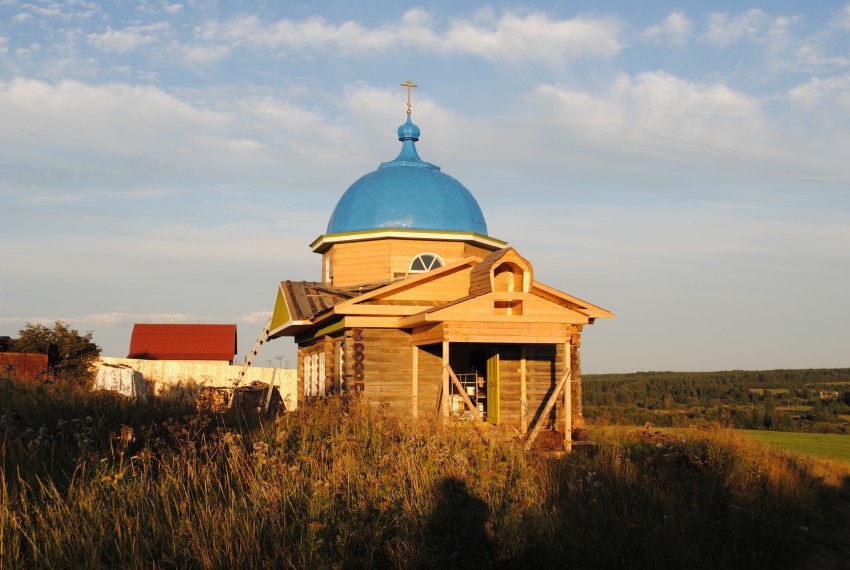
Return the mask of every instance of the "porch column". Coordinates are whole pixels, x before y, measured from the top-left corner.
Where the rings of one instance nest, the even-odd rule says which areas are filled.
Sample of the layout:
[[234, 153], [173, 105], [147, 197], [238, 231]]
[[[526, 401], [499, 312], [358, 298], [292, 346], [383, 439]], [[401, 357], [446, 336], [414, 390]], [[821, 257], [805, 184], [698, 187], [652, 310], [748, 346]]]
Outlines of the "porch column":
[[413, 344], [412, 351], [412, 417], [415, 422], [418, 418], [418, 354], [419, 350], [418, 346], [414, 345]]
[[528, 406], [527, 395], [527, 355], [526, 346], [522, 345], [520, 349], [520, 405], [520, 424], [521, 434], [525, 435], [527, 431], [527, 410]]
[[450, 400], [449, 393], [449, 376], [447, 364], [449, 366], [449, 351], [450, 345], [449, 341], [445, 340], [442, 343], [442, 392], [441, 407], [442, 415], [445, 420], [448, 420], [450, 413], [450, 409], [449, 404]]
[[[564, 392], [565, 443], [565, 449], [569, 452], [572, 448], [572, 386], [572, 378], [570, 375], [570, 380], [565, 387]], [[565, 372], [571, 372], [571, 361], [570, 344], [569, 339], [564, 345], [564, 352]]]

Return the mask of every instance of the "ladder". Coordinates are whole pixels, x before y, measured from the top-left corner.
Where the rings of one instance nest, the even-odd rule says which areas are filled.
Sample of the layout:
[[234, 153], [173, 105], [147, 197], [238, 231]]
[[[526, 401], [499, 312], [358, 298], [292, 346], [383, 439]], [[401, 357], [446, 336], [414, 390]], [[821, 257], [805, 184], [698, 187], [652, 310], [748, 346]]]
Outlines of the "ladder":
[[247, 358], [237, 378], [234, 382], [234, 387], [238, 387], [241, 383], [248, 370], [261, 347], [268, 339], [272, 318], [270, 317], [266, 325], [256, 343]]

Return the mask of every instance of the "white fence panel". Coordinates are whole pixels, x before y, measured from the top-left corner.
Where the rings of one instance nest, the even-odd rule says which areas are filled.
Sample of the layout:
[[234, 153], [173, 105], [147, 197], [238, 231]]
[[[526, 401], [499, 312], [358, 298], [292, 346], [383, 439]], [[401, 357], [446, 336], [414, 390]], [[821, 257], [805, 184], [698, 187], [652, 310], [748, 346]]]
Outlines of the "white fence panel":
[[[135, 370], [141, 372], [156, 395], [171, 389], [195, 389], [205, 387], [232, 387], [242, 368], [242, 365], [231, 365], [225, 361], [182, 361], [152, 360], [106, 357], [101, 357], [101, 361], [106, 364], [129, 366]], [[268, 384], [275, 378], [275, 384], [279, 389], [282, 399], [291, 401], [293, 410], [297, 405], [297, 371], [292, 369], [281, 369], [257, 367], [249, 367], [243, 380], [242, 386], [257, 381]]]

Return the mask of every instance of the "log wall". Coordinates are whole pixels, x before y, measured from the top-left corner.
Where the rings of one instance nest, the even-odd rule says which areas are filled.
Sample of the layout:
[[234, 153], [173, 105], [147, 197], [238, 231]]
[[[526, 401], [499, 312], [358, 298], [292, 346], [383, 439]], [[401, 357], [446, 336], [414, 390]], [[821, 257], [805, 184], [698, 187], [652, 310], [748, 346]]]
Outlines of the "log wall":
[[404, 415], [412, 415], [412, 352], [409, 333], [396, 329], [363, 329], [364, 376], [363, 395], [372, 402], [385, 406], [392, 406], [395, 412]]
[[340, 287], [383, 281], [406, 275], [414, 258], [421, 253], [435, 253], [447, 264], [472, 256], [483, 258], [489, 254], [490, 250], [460, 241], [446, 241], [391, 238], [334, 244], [323, 256], [323, 271], [322, 280], [324, 280], [324, 270], [329, 259], [332, 266], [333, 286]]
[[[413, 418], [413, 348], [410, 333], [397, 329], [356, 328], [344, 330], [341, 335], [312, 340], [299, 346], [298, 393], [303, 395], [304, 357], [320, 351], [325, 352], [326, 387], [330, 393], [337, 373], [336, 345], [342, 353], [343, 367], [338, 371], [343, 392], [361, 392], [371, 403], [391, 409], [392, 413], [407, 418]], [[568, 359], [573, 371], [572, 392], [574, 425], [578, 425], [581, 407], [580, 366], [578, 351], [580, 330], [576, 330], [567, 342], [544, 344], [527, 344], [451, 343], [451, 366], [456, 373], [471, 372], [471, 353], [478, 352], [489, 355], [495, 350], [499, 352], [500, 398], [500, 427], [522, 433], [535, 424], [561, 378], [566, 373]], [[420, 421], [434, 421], [438, 416], [438, 398], [441, 390], [442, 360], [441, 343], [417, 346], [417, 416]], [[544, 426], [563, 430], [564, 399], [559, 397], [548, 417], [542, 419]], [[527, 407], [522, 414], [521, 375], [523, 347], [525, 356], [526, 396]]]

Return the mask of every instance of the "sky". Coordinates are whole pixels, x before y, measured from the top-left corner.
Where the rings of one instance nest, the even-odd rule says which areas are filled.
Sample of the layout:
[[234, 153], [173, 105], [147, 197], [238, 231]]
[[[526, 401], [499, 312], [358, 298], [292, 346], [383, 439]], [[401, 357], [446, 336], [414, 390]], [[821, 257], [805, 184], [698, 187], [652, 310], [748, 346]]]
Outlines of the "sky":
[[[321, 280], [321, 258], [307, 247], [325, 228], [336, 202], [353, 181], [399, 153], [396, 129], [406, 118], [406, 80], [414, 80], [413, 119], [421, 129], [418, 154], [470, 188], [483, 210], [491, 236], [507, 241], [532, 263], [537, 280], [616, 313], [586, 328], [581, 341], [584, 373], [849, 367], [850, 355], [850, 2], [690, 1], [391, 2], [87, 1], [0, 0], [0, 335], [14, 336], [28, 323], [52, 324], [57, 318], [92, 336], [106, 356], [126, 356], [134, 322], [237, 323], [240, 361], [249, 353], [271, 312], [279, 280]], [[283, 338], [264, 345], [254, 365], [295, 365], [295, 343]]]

